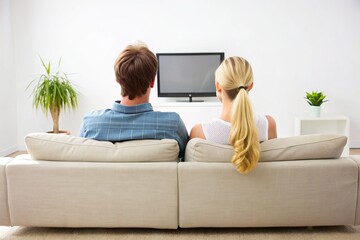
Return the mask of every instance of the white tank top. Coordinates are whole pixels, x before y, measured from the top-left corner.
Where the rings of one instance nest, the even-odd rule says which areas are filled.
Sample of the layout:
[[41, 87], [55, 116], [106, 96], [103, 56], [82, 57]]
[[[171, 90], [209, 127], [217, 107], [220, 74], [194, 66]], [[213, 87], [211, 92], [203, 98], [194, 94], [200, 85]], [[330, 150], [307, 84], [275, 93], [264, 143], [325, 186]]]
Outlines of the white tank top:
[[[231, 126], [230, 123], [218, 118], [213, 118], [210, 122], [204, 123], [202, 123], [202, 128], [206, 139], [212, 142], [214, 142], [220, 144], [229, 145], [230, 134], [230, 130]], [[267, 140], [268, 140], [268, 122], [266, 116], [262, 116], [258, 115], [255, 120], [258, 130], [259, 137], [259, 141], [261, 142]]]

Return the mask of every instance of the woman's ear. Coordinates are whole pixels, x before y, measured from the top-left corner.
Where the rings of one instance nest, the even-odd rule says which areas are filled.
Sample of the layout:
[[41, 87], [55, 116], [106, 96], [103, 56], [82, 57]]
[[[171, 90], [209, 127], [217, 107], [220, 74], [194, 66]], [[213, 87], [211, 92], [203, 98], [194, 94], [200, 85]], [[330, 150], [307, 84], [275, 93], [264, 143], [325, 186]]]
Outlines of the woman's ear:
[[250, 85], [249, 87], [248, 85], [247, 91], [249, 92], [253, 87], [254, 82], [253, 81]]
[[222, 92], [222, 88], [218, 82], [216, 80], [215, 84], [216, 92], [222, 93], [220, 92]]
[[218, 82], [216, 80], [215, 85], [216, 91], [216, 95], [220, 102], [222, 102], [222, 88]]

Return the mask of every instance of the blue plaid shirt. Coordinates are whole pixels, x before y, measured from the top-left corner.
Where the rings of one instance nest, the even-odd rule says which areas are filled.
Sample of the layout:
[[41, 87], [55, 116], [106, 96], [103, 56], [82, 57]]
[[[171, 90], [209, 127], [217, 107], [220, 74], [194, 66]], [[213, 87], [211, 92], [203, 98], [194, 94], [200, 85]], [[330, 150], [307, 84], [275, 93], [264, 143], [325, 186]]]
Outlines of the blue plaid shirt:
[[149, 103], [142, 104], [134, 106], [122, 106], [118, 100], [113, 105], [112, 109], [98, 110], [92, 112], [84, 117], [80, 132], [81, 137], [89, 138], [104, 141], [119, 142], [128, 140], [151, 139], [174, 139], [178, 142], [180, 150], [179, 157], [183, 157], [184, 155], [186, 145], [189, 139], [188, 133], [182, 120], [178, 114], [174, 112], [163, 112], [153, 111], [152, 105]]

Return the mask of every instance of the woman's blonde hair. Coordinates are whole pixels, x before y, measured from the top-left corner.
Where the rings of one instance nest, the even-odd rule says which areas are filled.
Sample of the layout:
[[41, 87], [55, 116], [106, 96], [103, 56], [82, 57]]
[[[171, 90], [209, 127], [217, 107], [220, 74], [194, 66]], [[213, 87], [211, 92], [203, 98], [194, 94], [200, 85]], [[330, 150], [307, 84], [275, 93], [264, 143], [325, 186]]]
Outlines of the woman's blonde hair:
[[234, 154], [231, 161], [240, 173], [247, 173], [253, 169], [256, 166], [260, 156], [260, 147], [257, 127], [255, 122], [251, 105], [247, 90], [253, 82], [253, 73], [250, 64], [244, 59], [240, 57], [230, 57], [223, 61], [216, 71], [215, 76], [216, 80], [233, 102], [231, 112], [231, 120], [230, 143], [234, 149]]

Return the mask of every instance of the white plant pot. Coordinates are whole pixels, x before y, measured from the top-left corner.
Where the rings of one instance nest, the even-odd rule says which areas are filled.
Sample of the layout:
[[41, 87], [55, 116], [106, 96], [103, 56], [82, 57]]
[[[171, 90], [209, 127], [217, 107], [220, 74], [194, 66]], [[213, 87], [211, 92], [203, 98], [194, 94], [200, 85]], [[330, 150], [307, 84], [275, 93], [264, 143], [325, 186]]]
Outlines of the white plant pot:
[[320, 117], [321, 109], [321, 107], [319, 106], [310, 106], [310, 116], [313, 117]]

